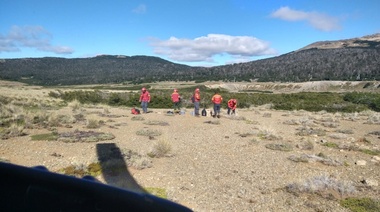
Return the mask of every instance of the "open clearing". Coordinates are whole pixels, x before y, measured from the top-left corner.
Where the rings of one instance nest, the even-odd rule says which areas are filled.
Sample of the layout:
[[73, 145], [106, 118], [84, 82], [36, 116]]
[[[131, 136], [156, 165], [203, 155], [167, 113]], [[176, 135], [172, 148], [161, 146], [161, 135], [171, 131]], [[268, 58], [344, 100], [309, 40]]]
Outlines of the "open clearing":
[[[378, 198], [380, 194], [379, 184], [380, 174], [380, 114], [372, 111], [351, 114], [297, 111], [276, 111], [267, 106], [254, 107], [237, 111], [237, 116], [227, 116], [225, 109], [220, 119], [209, 117], [195, 117], [190, 115], [191, 109], [187, 109], [185, 115], [173, 115], [167, 114], [168, 109], [149, 109], [151, 113], [139, 115], [130, 114], [130, 108], [99, 105], [80, 105], [76, 109], [71, 105], [45, 112], [51, 116], [65, 115], [70, 121], [54, 127], [23, 129], [26, 135], [0, 140], [0, 160], [29, 167], [40, 165], [46, 166], [50, 171], [57, 172], [68, 166], [85, 167], [104, 159], [99, 153], [100, 147], [111, 146], [120, 150], [124, 157], [131, 150], [141, 156], [135, 160], [124, 158], [128, 165], [127, 174], [107, 175], [106, 171], [97, 176], [98, 180], [108, 184], [139, 191], [145, 188], [161, 188], [166, 191], [168, 199], [184, 205], [196, 211], [349, 211], [338, 204], [339, 200], [348, 196]], [[10, 97], [15, 101], [38, 102], [46, 104], [59, 104], [59, 100], [53, 99], [47, 95], [51, 89], [6, 82], [2, 82], [0, 89], [2, 95]], [[114, 135], [114, 139], [90, 142], [73, 142], [38, 140], [31, 140], [32, 135], [52, 133], [88, 132], [107, 133]], [[171, 149], [160, 157], [149, 157], [159, 145], [168, 145]], [[90, 130], [88, 125], [90, 120], [95, 120], [100, 125]], [[317, 184], [322, 182], [333, 186], [319, 189]], [[81, 114], [82, 119], [69, 119]], [[140, 185], [134, 185], [131, 176]], [[312, 186], [317, 189], [309, 193]], [[236, 88], [235, 85], [222, 85]], [[303, 84], [299, 88], [308, 87]], [[320, 88], [326, 88], [320, 84]]]

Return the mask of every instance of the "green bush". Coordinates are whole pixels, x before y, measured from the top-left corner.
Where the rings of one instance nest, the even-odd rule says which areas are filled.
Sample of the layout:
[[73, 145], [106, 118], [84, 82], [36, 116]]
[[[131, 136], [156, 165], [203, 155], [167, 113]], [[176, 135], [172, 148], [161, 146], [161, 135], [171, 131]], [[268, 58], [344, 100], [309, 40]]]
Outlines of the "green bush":
[[361, 92], [349, 92], [351, 93], [346, 93], [343, 98], [345, 101], [361, 105], [365, 105], [369, 108], [375, 111], [379, 112], [380, 110], [380, 94], [375, 93]]
[[[325, 92], [304, 92], [287, 94], [259, 93], [243, 92], [245, 93], [230, 93], [225, 90], [220, 88], [214, 89], [210, 89], [203, 85], [198, 85], [179, 89], [182, 97], [184, 107], [194, 107], [190, 100], [191, 96], [196, 88], [200, 88], [201, 94], [201, 99], [200, 106], [207, 108], [212, 107], [211, 99], [216, 90], [222, 95], [223, 99], [222, 108], [227, 108], [227, 101], [232, 98], [238, 99], [238, 108], [248, 108], [252, 106], [258, 106], [268, 104], [273, 105], [273, 108], [279, 110], [304, 110], [309, 111], [346, 112], [352, 113], [370, 109], [376, 111], [380, 111], [380, 94], [370, 93], [365, 93], [353, 92], [344, 94]], [[56, 98], [61, 98], [67, 102], [77, 100], [81, 103], [94, 103], [92, 104], [102, 103], [114, 106], [120, 106], [124, 105], [130, 107], [135, 107], [140, 105], [139, 101], [140, 93], [124, 92], [126, 93], [106, 93], [98, 90], [88, 91], [79, 90], [64, 92], [58, 91], [49, 93], [49, 96]], [[170, 97], [172, 89], [153, 89], [149, 91], [151, 95], [151, 101], [149, 105], [150, 108], [172, 108], [173, 104]], [[140, 88], [142, 86], [136, 86]]]
[[380, 211], [380, 201], [377, 201], [370, 198], [347, 198], [340, 201], [340, 205], [354, 212], [376, 212]]

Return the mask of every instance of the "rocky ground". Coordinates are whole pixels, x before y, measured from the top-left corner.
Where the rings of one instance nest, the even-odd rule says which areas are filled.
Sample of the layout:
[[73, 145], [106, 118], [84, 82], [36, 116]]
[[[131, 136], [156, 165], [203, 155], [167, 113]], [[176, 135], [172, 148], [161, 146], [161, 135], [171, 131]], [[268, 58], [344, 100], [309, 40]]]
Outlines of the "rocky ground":
[[[32, 140], [31, 135], [50, 133], [52, 129], [42, 128], [24, 129], [27, 135], [0, 140], [0, 160], [29, 167], [43, 164], [51, 171], [58, 172], [67, 166], [84, 167], [92, 163], [106, 160], [101, 153], [103, 147], [111, 147], [120, 151], [128, 165], [128, 174], [110, 177], [105, 174], [97, 176], [100, 181], [114, 186], [125, 187], [135, 190], [152, 187], [165, 189], [168, 199], [186, 206], [195, 211], [349, 211], [339, 205], [339, 200], [348, 196], [378, 198], [380, 191], [378, 183], [380, 182], [380, 154], [366, 154], [364, 150], [378, 153], [380, 149], [380, 114], [368, 111], [360, 113], [350, 114], [296, 111], [276, 111], [267, 106], [238, 110], [237, 116], [228, 116], [224, 110], [221, 118], [190, 116], [191, 109], [187, 109], [184, 115], [170, 115], [163, 109], [150, 109], [150, 114], [130, 115], [130, 108], [99, 106], [95, 107], [83, 105], [75, 111], [69, 106], [50, 113], [72, 116], [78, 113], [83, 114], [84, 120], [54, 127], [57, 133], [80, 131], [86, 132], [90, 131], [114, 134], [114, 139], [95, 142], [75, 142]], [[162, 157], [147, 157], [155, 151], [157, 146], [164, 144], [172, 149]], [[125, 155], [130, 149], [142, 157], [131, 162]], [[88, 129], [88, 120], [96, 120], [101, 125], [94, 129]], [[131, 175], [140, 186], [130, 184]], [[149, 134], [153, 132], [160, 135]]]

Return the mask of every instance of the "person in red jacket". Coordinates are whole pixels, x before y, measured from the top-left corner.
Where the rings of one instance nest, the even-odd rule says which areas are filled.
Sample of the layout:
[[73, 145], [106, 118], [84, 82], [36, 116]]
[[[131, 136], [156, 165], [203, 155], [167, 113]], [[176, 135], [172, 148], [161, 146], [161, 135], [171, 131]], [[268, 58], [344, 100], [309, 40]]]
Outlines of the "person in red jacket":
[[200, 106], [200, 99], [201, 101], [200, 93], [200, 89], [198, 88], [196, 88], [193, 95], [192, 100], [194, 104], [194, 115], [198, 117], [200, 116], [199, 110]]
[[181, 98], [179, 94], [177, 89], [174, 89], [173, 93], [171, 94], [171, 98], [174, 105], [173, 106], [175, 112], [180, 110], [180, 102]]
[[218, 118], [220, 118], [220, 114], [221, 104], [223, 99], [221, 95], [216, 91], [214, 95], [211, 100], [212, 100], [212, 101], [214, 105], [214, 112], [213, 116], [215, 119], [215, 115]]
[[235, 99], [230, 99], [227, 104], [228, 108], [227, 113], [229, 115], [235, 114], [235, 110], [237, 106], [237, 100]]
[[148, 109], [148, 104], [150, 101], [150, 94], [144, 86], [142, 89], [142, 91], [140, 97], [139, 102], [141, 102], [141, 106], [143, 111], [143, 113], [147, 113], [148, 112], [147, 107]]

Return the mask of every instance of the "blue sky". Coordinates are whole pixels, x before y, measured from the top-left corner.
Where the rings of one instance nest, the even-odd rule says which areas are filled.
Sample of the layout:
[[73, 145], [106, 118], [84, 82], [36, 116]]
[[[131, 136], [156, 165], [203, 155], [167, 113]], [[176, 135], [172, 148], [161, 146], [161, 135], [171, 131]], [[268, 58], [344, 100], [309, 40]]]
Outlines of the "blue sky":
[[345, 39], [380, 33], [380, 0], [213, 0], [107, 0], [0, 0], [0, 58], [51, 57], [77, 58], [90, 57], [103, 54], [132, 56], [137, 55], [157, 56], [172, 62], [194, 66], [212, 66], [251, 61], [281, 55], [298, 49], [317, 41]]

